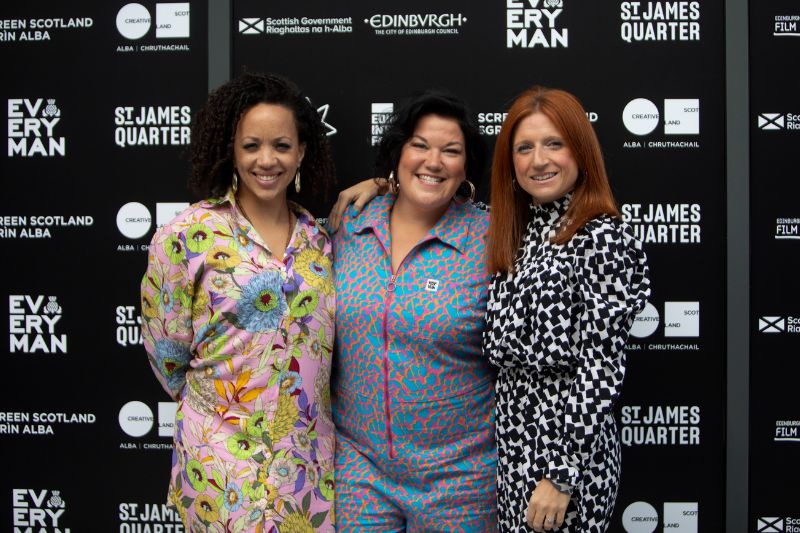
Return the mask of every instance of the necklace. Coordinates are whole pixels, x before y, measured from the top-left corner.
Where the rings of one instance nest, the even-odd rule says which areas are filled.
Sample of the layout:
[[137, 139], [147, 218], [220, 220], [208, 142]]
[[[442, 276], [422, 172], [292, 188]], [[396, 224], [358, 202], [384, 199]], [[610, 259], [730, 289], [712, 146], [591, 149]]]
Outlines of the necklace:
[[[288, 219], [289, 217], [288, 230], [286, 240], [284, 248], [284, 256], [285, 254], [285, 250], [288, 249], [293, 234], [293, 230], [296, 222], [294, 219], [295, 217], [290, 207], [288, 210]], [[252, 221], [248, 215], [246, 211], [240, 202], [238, 196], [234, 196], [236, 205], [241, 212], [244, 217], [250, 224], [255, 229]]]

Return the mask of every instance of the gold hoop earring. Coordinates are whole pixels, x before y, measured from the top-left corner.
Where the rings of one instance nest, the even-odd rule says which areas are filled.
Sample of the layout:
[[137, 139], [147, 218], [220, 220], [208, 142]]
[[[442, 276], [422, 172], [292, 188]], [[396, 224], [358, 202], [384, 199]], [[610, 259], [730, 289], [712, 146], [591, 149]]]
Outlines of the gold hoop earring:
[[395, 175], [394, 171], [391, 171], [388, 178], [388, 182], [390, 186], [390, 189], [393, 194], [397, 194], [399, 190], [399, 183]]
[[476, 189], [474, 185], [470, 180], [466, 179], [465, 180], [465, 181], [469, 187], [470, 191], [469, 198], [471, 202], [474, 202], [475, 200], [476, 193]]
[[299, 194], [301, 190], [301, 175], [298, 166], [298, 168], [295, 175], [295, 181], [294, 179], [295, 185], [295, 192]]
[[232, 188], [234, 194], [236, 194], [238, 190], [238, 174], [235, 169], [233, 173], [231, 188]]

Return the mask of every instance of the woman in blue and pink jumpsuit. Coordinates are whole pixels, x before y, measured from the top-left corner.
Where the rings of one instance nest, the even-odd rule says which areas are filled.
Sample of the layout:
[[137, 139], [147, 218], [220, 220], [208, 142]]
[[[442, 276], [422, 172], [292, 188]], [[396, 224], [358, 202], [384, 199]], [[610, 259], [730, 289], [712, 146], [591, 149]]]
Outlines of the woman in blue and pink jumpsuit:
[[380, 144], [377, 169], [387, 174], [394, 193], [374, 199], [359, 216], [351, 208], [334, 238], [337, 300], [333, 390], [333, 414], [338, 436], [335, 464], [337, 530], [342, 531], [496, 532], [496, 450], [494, 440], [494, 416], [493, 373], [480, 352], [488, 283], [485, 253], [488, 214], [454, 193], [466, 189], [466, 176], [479, 176], [482, 169], [483, 142], [463, 103], [448, 95], [428, 92], [417, 97], [396, 112]]

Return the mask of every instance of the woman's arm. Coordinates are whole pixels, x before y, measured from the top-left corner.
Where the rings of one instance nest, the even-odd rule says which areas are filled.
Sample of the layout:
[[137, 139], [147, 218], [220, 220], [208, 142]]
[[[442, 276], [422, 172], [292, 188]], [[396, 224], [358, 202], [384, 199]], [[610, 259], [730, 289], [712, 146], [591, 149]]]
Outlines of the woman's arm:
[[147, 270], [141, 282], [142, 330], [144, 344], [152, 368], [162, 387], [177, 401], [186, 382], [186, 374], [191, 360], [193, 287], [188, 274], [188, 262], [185, 251], [185, 242], [180, 234], [167, 231], [157, 231], [151, 242]]
[[340, 192], [336, 201], [329, 215], [327, 226], [328, 230], [332, 233], [336, 232], [344, 214], [349, 205], [352, 203], [358, 214], [376, 195], [385, 195], [388, 191], [388, 179], [376, 177], [362, 181]]

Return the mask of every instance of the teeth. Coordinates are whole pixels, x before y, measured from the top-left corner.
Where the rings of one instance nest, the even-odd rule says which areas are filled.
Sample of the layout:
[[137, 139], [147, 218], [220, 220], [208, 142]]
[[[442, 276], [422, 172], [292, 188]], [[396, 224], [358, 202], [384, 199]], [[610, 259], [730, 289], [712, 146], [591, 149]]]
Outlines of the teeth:
[[435, 184], [440, 183], [444, 181], [444, 178], [440, 178], [432, 176], [426, 175], [418, 175], [417, 177], [422, 181]]
[[264, 176], [260, 175], [256, 175], [256, 177], [259, 181], [266, 182], [271, 182], [277, 180], [279, 176], [279, 174], [275, 174], [277, 175]]
[[531, 178], [535, 181], [544, 181], [553, 177], [557, 174], [553, 172], [551, 173], [544, 174], [542, 175], [534, 176]]

